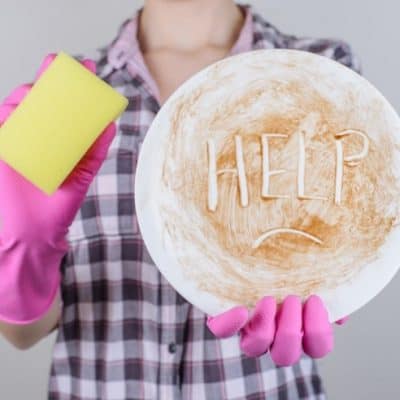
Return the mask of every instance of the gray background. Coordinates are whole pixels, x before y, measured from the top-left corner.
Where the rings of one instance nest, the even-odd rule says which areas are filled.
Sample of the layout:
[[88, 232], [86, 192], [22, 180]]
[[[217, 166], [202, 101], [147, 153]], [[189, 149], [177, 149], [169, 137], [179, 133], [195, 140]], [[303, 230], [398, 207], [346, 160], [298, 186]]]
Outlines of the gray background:
[[[108, 1], [90, 0], [81, 1], [39, 0], [2, 0], [0, 10], [0, 43], [1, 55], [0, 78], [0, 98], [4, 98], [10, 90], [21, 83], [30, 82], [46, 53], [62, 50], [75, 54], [96, 55], [95, 48], [111, 42], [120, 23], [129, 16], [143, 2], [131, 0]], [[313, 36], [342, 38], [350, 42], [363, 63], [364, 74], [388, 99], [399, 112], [400, 98], [398, 75], [400, 60], [398, 41], [400, 30], [398, 20], [399, 4], [397, 0], [341, 0], [331, 1], [305, 0], [299, 1], [279, 0], [261, 1], [249, 1], [271, 22], [285, 32]], [[346, 327], [336, 327], [336, 347], [334, 352], [320, 363], [330, 399], [362, 400], [375, 399], [400, 399], [400, 371], [398, 363], [400, 356], [400, 314], [397, 310], [400, 286], [399, 274], [384, 291], [364, 308], [353, 315]], [[27, 352], [18, 352], [0, 338], [0, 400], [46, 399], [46, 387], [54, 335]]]

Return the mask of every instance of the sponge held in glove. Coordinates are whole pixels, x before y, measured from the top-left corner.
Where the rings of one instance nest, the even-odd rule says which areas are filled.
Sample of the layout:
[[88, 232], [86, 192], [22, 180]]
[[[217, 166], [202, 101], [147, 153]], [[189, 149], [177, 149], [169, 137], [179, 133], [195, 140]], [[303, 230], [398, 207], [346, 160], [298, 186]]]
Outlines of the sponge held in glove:
[[48, 195], [54, 193], [76, 166], [95, 141], [109, 124], [120, 116], [127, 106], [128, 100], [113, 88], [86, 68], [78, 61], [61, 51], [0, 129], [0, 158], [29, 181]]

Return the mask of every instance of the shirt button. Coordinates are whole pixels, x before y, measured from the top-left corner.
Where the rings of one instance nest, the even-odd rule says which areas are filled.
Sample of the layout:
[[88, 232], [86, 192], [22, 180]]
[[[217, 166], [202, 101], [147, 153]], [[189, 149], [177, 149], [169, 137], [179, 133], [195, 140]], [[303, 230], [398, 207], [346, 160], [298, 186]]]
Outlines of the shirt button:
[[177, 347], [175, 343], [170, 343], [168, 347], [169, 352], [171, 353], [175, 353], [177, 349]]

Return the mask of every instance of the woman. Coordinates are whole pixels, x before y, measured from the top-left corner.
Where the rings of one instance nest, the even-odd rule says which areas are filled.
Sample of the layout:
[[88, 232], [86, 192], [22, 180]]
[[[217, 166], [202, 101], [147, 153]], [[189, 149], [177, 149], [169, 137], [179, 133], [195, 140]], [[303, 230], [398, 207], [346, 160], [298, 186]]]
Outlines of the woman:
[[[45, 229], [34, 219], [21, 218], [18, 240], [8, 247], [5, 240], [0, 248], [0, 332], [19, 348], [28, 348], [58, 327], [49, 386], [49, 400], [103, 399], [112, 400], [155, 399], [215, 400], [224, 399], [325, 399], [315, 360], [301, 353], [301, 326], [294, 329], [290, 317], [285, 335], [276, 333], [274, 342], [266, 344], [262, 324], [257, 331], [254, 315], [250, 321], [245, 307], [239, 307], [221, 316], [208, 317], [183, 299], [159, 273], [144, 247], [135, 216], [133, 185], [137, 159], [141, 144], [151, 123], [162, 104], [182, 82], [206, 66], [227, 56], [256, 49], [275, 48], [301, 49], [329, 57], [359, 72], [359, 65], [347, 44], [337, 40], [300, 38], [282, 33], [256, 13], [250, 6], [238, 6], [231, 0], [146, 0], [144, 7], [122, 25], [115, 40], [101, 51], [96, 63], [85, 60], [83, 64], [129, 98], [129, 106], [116, 125], [109, 126], [44, 210], [37, 197], [23, 196], [31, 211], [54, 211], [56, 223], [49, 222]], [[303, 348], [310, 356], [321, 357], [332, 349], [331, 331], [322, 304], [314, 297], [313, 310], [321, 314], [323, 330]], [[25, 85], [18, 89], [3, 103], [0, 122], [4, 122], [31, 87]], [[0, 188], [7, 182], [7, 193], [12, 192], [12, 172], [1, 163]], [[301, 303], [291, 296], [285, 304], [285, 312], [301, 315]], [[0, 204], [0, 214], [5, 215], [7, 203], [18, 209], [18, 202], [8, 194]], [[262, 298], [255, 315], [267, 316]], [[54, 56], [46, 59], [40, 72], [53, 60]], [[30, 190], [19, 182], [18, 190]], [[26, 212], [26, 203], [16, 214]]]

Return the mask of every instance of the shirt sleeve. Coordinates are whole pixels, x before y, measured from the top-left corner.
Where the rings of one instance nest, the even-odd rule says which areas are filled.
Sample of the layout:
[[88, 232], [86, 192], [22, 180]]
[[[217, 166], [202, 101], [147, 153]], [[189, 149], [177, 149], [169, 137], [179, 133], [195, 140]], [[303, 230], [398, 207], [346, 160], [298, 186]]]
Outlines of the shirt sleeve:
[[329, 39], [301, 38], [289, 35], [284, 35], [284, 40], [286, 43], [287, 48], [308, 51], [320, 55], [328, 57], [350, 68], [361, 75], [362, 72], [362, 67], [359, 59], [355, 54], [350, 44], [345, 41], [336, 39]]

